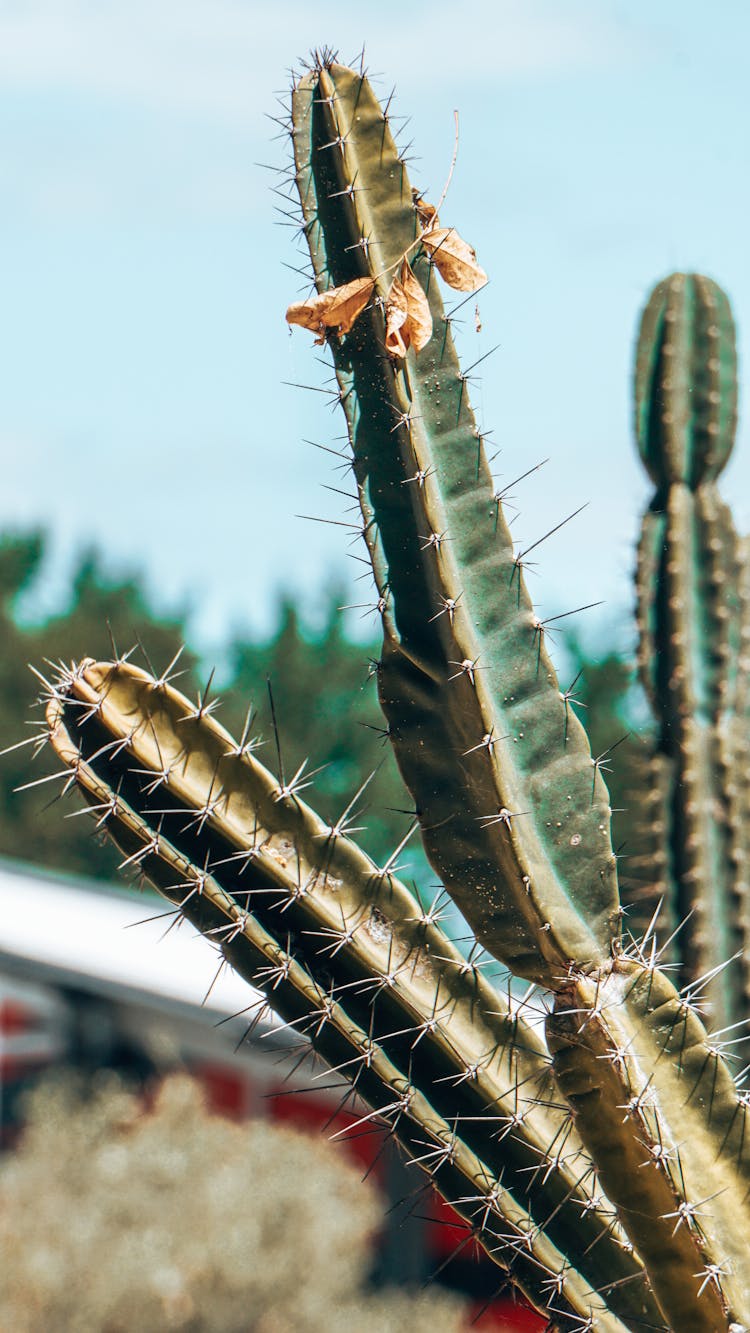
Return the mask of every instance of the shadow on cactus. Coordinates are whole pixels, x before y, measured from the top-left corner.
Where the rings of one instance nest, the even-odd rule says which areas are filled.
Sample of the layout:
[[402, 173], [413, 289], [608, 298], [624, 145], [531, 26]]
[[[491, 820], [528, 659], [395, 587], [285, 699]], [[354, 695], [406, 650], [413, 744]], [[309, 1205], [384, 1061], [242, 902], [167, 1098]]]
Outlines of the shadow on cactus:
[[[708, 968], [709, 998], [735, 1017], [735, 981], [713, 983], [717, 963], [744, 943], [745, 794], [735, 779], [747, 748], [743, 560], [714, 480], [731, 446], [735, 394], [730, 319], [724, 296], [707, 279], [676, 277], [659, 286], [643, 319], [636, 385], [638, 438], [658, 491], [646, 519], [638, 571], [643, 667], [662, 723], [639, 805], [645, 817], [637, 902], [648, 915], [661, 897], [670, 928], [690, 909], [679, 991], [662, 971], [652, 924], [638, 940], [623, 938], [607, 789], [568, 696], [559, 687], [489, 467], [440, 296], [440, 281], [471, 291], [483, 278], [470, 247], [412, 190], [384, 113], [363, 74], [327, 60], [316, 61], [292, 91], [294, 174], [318, 295], [289, 312], [331, 349], [351, 444], [351, 467], [384, 635], [376, 676], [387, 727], [431, 863], [475, 935], [468, 959], [441, 929], [441, 899], [427, 909], [398, 877], [397, 857], [378, 867], [356, 846], [357, 796], [334, 824], [323, 821], [303, 799], [304, 775], [273, 774], [260, 763], [249, 731], [235, 741], [217, 722], [207, 696], [192, 704], [169, 683], [120, 660], [77, 664], [49, 686], [48, 735], [96, 818], [137, 866], [353, 1087], [364, 1121], [379, 1116], [499, 1267], [498, 1283], [516, 1284], [558, 1330], [740, 1330], [750, 1324], [748, 1100], [729, 1071], [721, 1040], [707, 1035], [698, 1011]], [[491, 984], [482, 971], [484, 951], [533, 985], [525, 1002]]]

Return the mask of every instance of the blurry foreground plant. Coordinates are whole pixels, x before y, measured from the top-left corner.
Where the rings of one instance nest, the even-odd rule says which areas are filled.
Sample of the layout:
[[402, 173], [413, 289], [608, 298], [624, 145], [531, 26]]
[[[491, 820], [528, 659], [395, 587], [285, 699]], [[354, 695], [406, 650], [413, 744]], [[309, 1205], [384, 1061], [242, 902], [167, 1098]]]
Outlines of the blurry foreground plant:
[[366, 1290], [373, 1233], [383, 1213], [376, 1192], [333, 1146], [294, 1130], [258, 1120], [238, 1125], [207, 1111], [198, 1086], [182, 1075], [165, 1080], [150, 1112], [114, 1078], [87, 1100], [75, 1083], [43, 1083], [32, 1099], [25, 1138], [0, 1171], [0, 1328], [18, 1333], [93, 1333], [175, 1329], [219, 1333], [334, 1333], [345, 1330], [378, 1333], [409, 1327], [414, 1333], [450, 1332], [465, 1327], [460, 1301], [436, 1289], [418, 1296], [395, 1290], [377, 1293]]

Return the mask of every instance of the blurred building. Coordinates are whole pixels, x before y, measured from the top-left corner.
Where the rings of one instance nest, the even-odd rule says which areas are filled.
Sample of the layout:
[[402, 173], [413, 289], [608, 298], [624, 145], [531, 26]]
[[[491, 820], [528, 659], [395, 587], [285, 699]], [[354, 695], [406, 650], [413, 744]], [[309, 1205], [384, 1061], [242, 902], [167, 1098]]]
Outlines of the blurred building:
[[[152, 1078], [180, 1068], [199, 1078], [214, 1109], [234, 1117], [267, 1116], [331, 1134], [346, 1130], [365, 1110], [346, 1096], [340, 1078], [327, 1073], [301, 1046], [300, 1039], [269, 1013], [259, 993], [222, 964], [222, 954], [157, 896], [58, 875], [9, 861], [0, 861], [0, 1146], [9, 1150], [22, 1128], [24, 1094], [41, 1074], [61, 1065], [89, 1072], [112, 1067], [145, 1088]], [[381, 1133], [369, 1131], [344, 1137], [345, 1149], [375, 1175], [390, 1204], [380, 1241], [379, 1266], [387, 1281], [421, 1282], [438, 1268], [452, 1285], [463, 1287], [485, 1304], [498, 1285], [498, 1271], [487, 1259], [478, 1261], [464, 1225], [439, 1198], [414, 1200], [420, 1182]], [[544, 1326], [532, 1313], [494, 1300], [480, 1327], [494, 1328], [499, 1315], [505, 1327], [533, 1331]]]

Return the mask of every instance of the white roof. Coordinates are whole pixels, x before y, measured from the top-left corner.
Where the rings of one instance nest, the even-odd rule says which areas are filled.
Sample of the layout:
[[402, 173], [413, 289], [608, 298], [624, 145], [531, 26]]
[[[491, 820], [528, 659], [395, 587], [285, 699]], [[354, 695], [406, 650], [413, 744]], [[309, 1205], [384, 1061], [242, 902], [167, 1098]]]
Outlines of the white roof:
[[185, 920], [173, 926], [174, 916], [160, 916], [169, 911], [169, 903], [150, 894], [137, 895], [127, 889], [64, 878], [10, 862], [0, 861], [0, 967], [11, 965], [14, 974], [33, 980], [64, 974], [73, 982], [103, 990], [136, 991], [175, 1002], [201, 1006], [225, 1015], [240, 1012], [259, 998], [259, 994], [226, 966], [217, 977], [222, 955]]

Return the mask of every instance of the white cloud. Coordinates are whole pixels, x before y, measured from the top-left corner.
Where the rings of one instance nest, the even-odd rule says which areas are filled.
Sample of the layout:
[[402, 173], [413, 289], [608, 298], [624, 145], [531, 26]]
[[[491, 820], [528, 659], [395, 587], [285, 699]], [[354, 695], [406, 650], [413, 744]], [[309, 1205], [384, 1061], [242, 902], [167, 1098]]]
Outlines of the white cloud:
[[405, 85], [421, 87], [448, 78], [456, 85], [618, 63], [633, 44], [627, 30], [596, 0], [569, 0], [564, 7], [552, 0], [466, 0], [457, 10], [453, 0], [439, 0], [406, 8], [392, 0], [379, 4], [376, 24], [365, 9], [335, 0], [313, 7], [295, 0], [259, 4], [258, 0], [66, 0], [4, 0], [0, 5], [0, 78], [5, 88], [52, 93], [58, 91], [123, 100], [135, 105], [236, 121], [267, 105], [270, 89], [285, 84], [284, 72], [298, 56], [323, 41], [338, 43], [342, 57], [351, 59], [365, 42], [369, 61]]
[[453, 106], [467, 110], [478, 97], [486, 104], [507, 83], [609, 66], [633, 58], [634, 38], [599, 0], [461, 0], [457, 29], [455, 0], [417, 0], [407, 10], [399, 0], [381, 0], [376, 11], [339, 0], [326, 0], [314, 7], [302, 0], [39, 0], [0, 0], [0, 104], [9, 111], [0, 117], [0, 190], [9, 204], [9, 220], [156, 217], [236, 218], [254, 213], [264, 197], [253, 161], [284, 161], [283, 152], [268, 143], [275, 129], [264, 113], [282, 113], [291, 65], [316, 45], [335, 42], [343, 60], [354, 60], [364, 44], [370, 71], [382, 71], [385, 96], [396, 83], [400, 109], [412, 114], [423, 153], [435, 151], [440, 173], [447, 159]]

